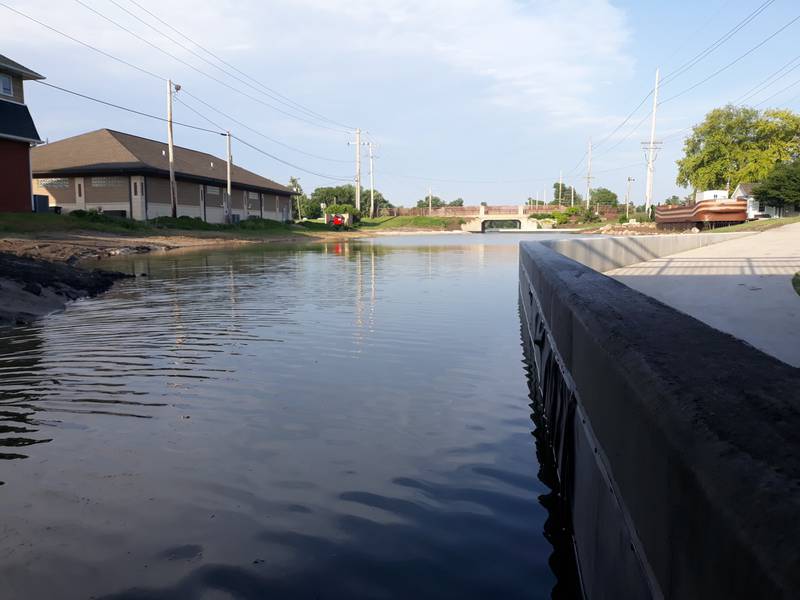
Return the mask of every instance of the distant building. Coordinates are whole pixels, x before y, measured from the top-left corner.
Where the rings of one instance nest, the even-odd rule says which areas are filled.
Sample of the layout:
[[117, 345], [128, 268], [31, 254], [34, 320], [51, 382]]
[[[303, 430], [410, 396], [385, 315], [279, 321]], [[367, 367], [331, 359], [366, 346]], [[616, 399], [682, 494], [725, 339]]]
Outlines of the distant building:
[[728, 190], [707, 190], [705, 191], [697, 191], [695, 194], [695, 202], [699, 202], [712, 200], [717, 201], [724, 201], [729, 199]]
[[737, 200], [747, 200], [747, 215], [748, 219], [752, 219], [759, 215], [767, 214], [774, 217], [797, 216], [800, 212], [792, 207], [779, 207], [768, 205], [757, 200], [753, 193], [754, 184], [750, 183], [740, 183], [733, 192], [732, 197]]
[[743, 200], [729, 199], [727, 190], [707, 190], [695, 192], [695, 203], [687, 206], [673, 205], [660, 205], [655, 208], [655, 218], [658, 228], [681, 228], [692, 227], [705, 228], [747, 221], [747, 203]]
[[0, 212], [29, 212], [33, 210], [31, 182], [31, 145], [42, 143], [28, 109], [24, 102], [24, 81], [44, 79], [43, 76], [0, 54], [0, 166]]
[[[48, 195], [50, 206], [60, 206], [64, 211], [92, 209], [140, 220], [171, 215], [167, 143], [107, 129], [101, 129], [37, 147], [32, 151], [32, 170], [35, 193]], [[175, 146], [174, 156], [179, 216], [198, 217], [210, 223], [224, 223], [223, 197], [226, 192], [227, 169], [225, 160], [206, 153]], [[232, 165], [231, 213], [241, 220], [256, 216], [286, 222], [292, 218], [292, 190], [278, 183], [237, 166]]]

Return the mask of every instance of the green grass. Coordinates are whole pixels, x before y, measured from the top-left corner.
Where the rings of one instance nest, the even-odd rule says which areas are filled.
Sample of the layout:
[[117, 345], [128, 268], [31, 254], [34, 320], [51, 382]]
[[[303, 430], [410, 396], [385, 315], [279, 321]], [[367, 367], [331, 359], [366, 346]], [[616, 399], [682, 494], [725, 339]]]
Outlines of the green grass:
[[764, 231], [785, 225], [800, 222], [800, 216], [794, 216], [796, 217], [777, 218], [757, 220], [729, 226], [719, 227], [709, 231], [713, 233], [722, 233], [742, 231]]
[[799, 272], [794, 275], [792, 282], [794, 288], [796, 292], [800, 295], [800, 272]]
[[225, 237], [256, 237], [282, 235], [303, 235], [307, 232], [302, 228], [266, 219], [251, 219], [232, 225], [205, 223], [201, 219], [184, 217], [179, 218], [161, 217], [144, 222], [94, 213], [58, 215], [51, 213], [38, 214], [30, 213], [0, 213], [0, 233], [11, 234], [22, 234], [69, 233], [81, 231], [141, 236], [158, 235], [167, 235], [179, 233], [205, 235], [211, 233]]
[[458, 217], [402, 216], [392, 217], [364, 218], [356, 225], [356, 229], [363, 231], [379, 230], [408, 229], [433, 230], [445, 231], [460, 230], [461, 224], [466, 223], [465, 219]]

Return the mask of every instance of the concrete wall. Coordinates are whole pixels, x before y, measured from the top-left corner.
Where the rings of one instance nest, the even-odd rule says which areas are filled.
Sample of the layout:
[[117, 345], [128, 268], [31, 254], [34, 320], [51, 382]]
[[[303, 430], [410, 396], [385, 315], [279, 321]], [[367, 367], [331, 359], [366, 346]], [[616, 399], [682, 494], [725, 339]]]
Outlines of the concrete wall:
[[617, 268], [710, 245], [753, 234], [749, 232], [736, 233], [664, 235], [618, 237], [600, 237], [554, 240], [542, 242], [554, 250], [579, 262], [597, 271], [604, 272]]
[[694, 242], [631, 242], [629, 258], [613, 257], [617, 242], [572, 240], [567, 242], [522, 243], [520, 254], [520, 300], [525, 340], [536, 365], [535, 393], [544, 410], [547, 436], [558, 465], [560, 490], [570, 505], [577, 558], [586, 597], [595, 598], [796, 598], [800, 589], [800, 413], [800, 371], [557, 252], [555, 248], [607, 265], [659, 255], [670, 244], [686, 245]]

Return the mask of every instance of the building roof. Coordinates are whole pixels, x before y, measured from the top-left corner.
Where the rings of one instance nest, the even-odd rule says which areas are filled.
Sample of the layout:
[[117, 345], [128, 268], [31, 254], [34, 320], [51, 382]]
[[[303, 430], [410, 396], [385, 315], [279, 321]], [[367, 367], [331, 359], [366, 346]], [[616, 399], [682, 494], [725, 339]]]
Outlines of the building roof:
[[[103, 174], [151, 174], [167, 176], [169, 172], [168, 147], [166, 143], [108, 129], [101, 129], [34, 148], [31, 154], [33, 177]], [[174, 159], [176, 178], [192, 180], [223, 187], [227, 180], [226, 161], [213, 155], [181, 147], [174, 146]], [[233, 164], [231, 171], [232, 183], [238, 187], [258, 191], [266, 191], [284, 195], [294, 194], [294, 190]]]
[[754, 184], [750, 183], [739, 183], [734, 191], [738, 190], [742, 191], [740, 195], [748, 196], [752, 196]]
[[0, 101], [0, 138], [32, 143], [40, 143], [39, 135], [36, 128], [27, 106], [13, 102]]
[[40, 80], [45, 78], [45, 77], [30, 69], [14, 61], [3, 55], [0, 55], [0, 70], [7, 71], [19, 76], [24, 80]]

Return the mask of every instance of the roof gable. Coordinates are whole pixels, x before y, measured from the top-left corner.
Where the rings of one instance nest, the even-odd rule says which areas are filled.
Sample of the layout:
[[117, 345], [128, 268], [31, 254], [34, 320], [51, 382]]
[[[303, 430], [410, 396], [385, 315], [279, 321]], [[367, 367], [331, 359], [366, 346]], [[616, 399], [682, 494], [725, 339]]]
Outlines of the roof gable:
[[[33, 156], [33, 172], [38, 173], [55, 173], [59, 171], [75, 171], [79, 169], [90, 171], [94, 169], [106, 171], [112, 170], [129, 171], [137, 169], [165, 173], [169, 172], [168, 147], [166, 143], [113, 130], [104, 129], [49, 144], [35, 150]], [[224, 159], [202, 152], [174, 145], [175, 176], [211, 180], [219, 184], [227, 181], [227, 164]], [[295, 193], [287, 187], [232, 164], [231, 181], [238, 186], [273, 191], [282, 194]]]
[[96, 170], [122, 169], [143, 166], [140, 160], [124, 146], [106, 128], [96, 131], [68, 138], [34, 148], [31, 154], [33, 172], [47, 172], [56, 173], [60, 171], [68, 171], [77, 169]]
[[43, 76], [13, 60], [5, 56], [0, 54], [0, 71], [7, 71], [19, 76], [25, 80], [33, 80], [44, 79]]

